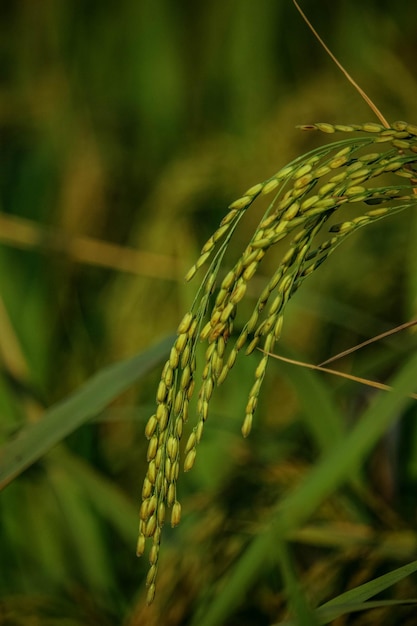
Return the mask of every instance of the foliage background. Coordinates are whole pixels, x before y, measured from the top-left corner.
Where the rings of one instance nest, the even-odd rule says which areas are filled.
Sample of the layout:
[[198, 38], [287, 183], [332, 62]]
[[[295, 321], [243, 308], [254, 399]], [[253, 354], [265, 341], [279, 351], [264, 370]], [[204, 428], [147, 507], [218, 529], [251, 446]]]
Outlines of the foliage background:
[[[172, 332], [191, 302], [196, 285], [182, 282], [185, 272], [235, 196], [326, 138], [302, 134], [295, 125], [317, 121], [359, 123], [373, 119], [370, 111], [315, 41], [289, 0], [229, 1], [123, 0], [117, 3], [73, 0], [0, 2], [0, 122], [2, 162], [0, 188], [0, 436], [3, 443], [104, 366], [144, 350]], [[134, 556], [141, 482], [145, 467], [144, 423], [152, 408], [159, 371], [154, 371], [8, 486], [1, 495], [0, 624], [154, 624], [188, 624], [215, 590], [215, 583], [233, 564], [277, 497], [297, 482], [321, 451], [306, 424], [297, 381], [281, 366], [272, 367], [263, 392], [256, 429], [248, 441], [240, 440], [240, 425], [256, 356], [240, 362], [227, 384], [215, 397], [211, 419], [193, 472], [180, 480], [185, 518], [180, 528], [167, 534], [155, 607], [144, 610], [143, 582], [148, 565]], [[415, 556], [417, 433], [411, 408], [399, 427], [389, 432], [367, 462], [362, 496], [345, 491], [322, 506], [318, 519], [334, 530], [333, 544], [328, 526], [294, 538], [294, 565], [313, 605]], [[409, 212], [383, 222], [349, 240], [298, 293], [287, 314], [283, 344], [314, 363], [417, 314], [417, 218]], [[380, 0], [303, 1], [303, 7], [318, 31], [388, 118], [415, 122], [417, 31], [414, 1], [403, 0], [396, 4]], [[249, 596], [230, 612], [227, 624], [272, 624], [285, 615], [286, 599], [278, 565], [268, 564]], [[344, 362], [343, 369], [386, 381], [414, 341], [412, 334], [379, 345]], [[348, 425], [368, 402], [368, 390], [322, 378], [325, 396], [337, 405]], [[245, 223], [246, 234], [257, 224], [256, 205]], [[232, 245], [231, 256], [238, 254], [245, 239], [245, 229]], [[407, 581], [397, 597], [413, 596], [413, 581]], [[377, 540], [381, 533], [392, 541], [382, 549]], [[324, 419], [316, 431], [327, 432]]]

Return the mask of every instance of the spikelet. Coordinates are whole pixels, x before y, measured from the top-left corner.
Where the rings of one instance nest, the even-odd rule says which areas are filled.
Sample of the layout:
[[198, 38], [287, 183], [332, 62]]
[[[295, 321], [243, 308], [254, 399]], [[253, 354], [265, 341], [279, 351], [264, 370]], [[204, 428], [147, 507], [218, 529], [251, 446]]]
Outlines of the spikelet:
[[[144, 553], [147, 541], [151, 543], [149, 555], [150, 567], [146, 580], [148, 604], [154, 599], [162, 530], [169, 508], [171, 525], [178, 526], [181, 516], [181, 506], [177, 496], [177, 482], [181, 466], [188, 473], [197, 461], [197, 450], [209, 413], [210, 402], [216, 387], [223, 383], [242, 350], [248, 355], [259, 347], [263, 352], [255, 368], [253, 385], [249, 391], [242, 428], [244, 438], [250, 434], [270, 354], [281, 335], [286, 305], [305, 279], [319, 267], [345, 238], [357, 230], [417, 203], [412, 187], [417, 185], [417, 127], [404, 122], [396, 122], [389, 128], [373, 123], [347, 125], [320, 123], [301, 126], [302, 130], [317, 130], [330, 135], [337, 133], [350, 134], [349, 138], [322, 146], [298, 158], [264, 182], [254, 185], [229, 206], [229, 210], [217, 229], [203, 246], [199, 257], [185, 278], [190, 281], [200, 268], [210, 261], [191, 310], [185, 314], [177, 328], [177, 336], [164, 367], [156, 393], [156, 409], [146, 424], [148, 470], [143, 482], [137, 550], [138, 557]], [[272, 199], [256, 230], [235, 264], [219, 279], [227, 246], [241, 218], [258, 196], [269, 195]], [[278, 242], [288, 240], [287, 249], [277, 262], [276, 269], [259, 296], [247, 320], [235, 321], [250, 284], [267, 252]], [[351, 204], [365, 206], [364, 214], [332, 225], [329, 230], [331, 237], [316, 246], [315, 238], [338, 208]], [[196, 420], [183, 447], [181, 441], [195, 387], [198, 391]], [[388, 173], [395, 179], [396, 185], [377, 187], [374, 180]], [[197, 346], [205, 343], [205, 354], [197, 381]]]

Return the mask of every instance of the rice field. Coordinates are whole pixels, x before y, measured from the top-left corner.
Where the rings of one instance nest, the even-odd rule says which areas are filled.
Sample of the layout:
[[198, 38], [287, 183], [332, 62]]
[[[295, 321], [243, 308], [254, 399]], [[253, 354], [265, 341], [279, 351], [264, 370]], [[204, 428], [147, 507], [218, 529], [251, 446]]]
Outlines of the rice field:
[[0, 7], [2, 74], [0, 116], [2, 147], [0, 226], [0, 501], [1, 517], [0, 624], [226, 626], [414, 624], [417, 598], [416, 484], [417, 478], [416, 382], [417, 238], [414, 185], [417, 154], [415, 50], [417, 25], [411, 0], [395, 7], [385, 2], [302, 3], [311, 23], [388, 119], [389, 128], [380, 123], [317, 42], [290, 1], [224, 3], [122, 2], [117, 5], [46, 1], [38, 3], [21, 2]]

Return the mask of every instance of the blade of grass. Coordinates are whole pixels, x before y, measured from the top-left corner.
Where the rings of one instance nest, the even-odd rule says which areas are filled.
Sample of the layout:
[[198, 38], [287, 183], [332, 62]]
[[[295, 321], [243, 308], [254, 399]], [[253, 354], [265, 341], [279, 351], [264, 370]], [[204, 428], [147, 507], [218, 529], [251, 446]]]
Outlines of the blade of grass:
[[[89, 464], [62, 446], [58, 449], [48, 456], [48, 460], [53, 465], [57, 465], [70, 475], [77, 483], [81, 484], [88, 500], [97, 511], [113, 526], [128, 545], [134, 546], [137, 538], [137, 506], [131, 502], [124, 492], [115, 484], [98, 472]], [[48, 462], [48, 470], [50, 466]]]
[[113, 269], [119, 271], [166, 280], [178, 280], [178, 276], [182, 275], [181, 268], [177, 267], [176, 258], [157, 254], [125, 246], [121, 246], [105, 241], [84, 236], [76, 236], [61, 230], [41, 227], [35, 221], [13, 215], [6, 215], [0, 211], [0, 243], [24, 250], [39, 249], [44, 252], [48, 250], [66, 254], [74, 261], [89, 265]]
[[337, 605], [363, 602], [392, 586], [404, 578], [417, 571], [417, 560], [407, 564], [377, 578], [339, 595], [321, 606], [319, 610], [329, 607]]
[[[62, 512], [56, 505], [55, 495], [50, 483], [46, 484], [42, 481], [20, 481], [23, 486], [24, 500], [20, 500], [17, 505], [12, 508], [12, 523], [16, 530], [18, 543], [14, 547], [22, 553], [23, 565], [14, 572], [14, 577], [19, 577], [19, 571], [26, 570], [30, 576], [35, 574], [37, 568], [52, 587], [63, 586], [68, 578], [68, 555], [66, 538], [62, 533], [58, 517]], [[15, 482], [2, 498], [5, 510], [12, 505], [9, 495], [17, 485]], [[2, 510], [2, 538], [10, 541], [12, 537], [7, 531], [7, 527], [3, 526], [6, 512]], [[26, 540], [30, 536], [30, 541]]]
[[391, 394], [379, 394], [360, 418], [351, 432], [347, 434], [344, 440], [327, 453], [314, 469], [308, 474], [302, 483], [277, 504], [271, 516], [269, 526], [254, 538], [233, 568], [225, 585], [215, 598], [198, 615], [198, 621], [194, 620], [193, 625], [206, 626], [218, 626], [223, 623], [247, 592], [266, 562], [268, 554], [273, 551], [277, 536], [285, 537], [288, 532], [293, 532], [311, 516], [323, 500], [344, 483], [358, 467], [386, 429], [395, 421], [410, 402], [408, 395], [416, 383], [417, 355], [413, 355], [404, 365], [392, 382], [393, 390]]
[[288, 535], [288, 539], [301, 544], [340, 550], [355, 549], [365, 546], [368, 548], [373, 547], [373, 557], [381, 559], [388, 559], [404, 563], [412, 555], [417, 554], [417, 535], [412, 529], [407, 530], [383, 532], [377, 531], [366, 525], [359, 524], [337, 524], [310, 523]]
[[[334, 607], [328, 607], [325, 611], [317, 610], [316, 614], [319, 614], [318, 620], [318, 624], [323, 625], [334, 621], [337, 617], [348, 613], [368, 611], [373, 609], [391, 607], [397, 606], [398, 607], [417, 604], [417, 599], [407, 599], [403, 600], [388, 600], [374, 601], [359, 603], [354, 603], [346, 605], [338, 605]], [[272, 626], [298, 626], [298, 624], [293, 621], [274, 623]], [[339, 611], [343, 609], [343, 613]]]
[[4, 445], [0, 450], [0, 490], [33, 463], [39, 459], [53, 446], [61, 441], [68, 435], [99, 412], [111, 401], [149, 372], [166, 357], [172, 344], [172, 337], [168, 337], [161, 342], [142, 353], [131, 358], [107, 367], [96, 374], [79, 389], [62, 401], [46, 411], [40, 421], [25, 428], [12, 440]]
[[279, 537], [276, 543], [277, 554], [285, 585], [293, 611], [296, 617], [298, 626], [318, 626], [319, 623], [314, 612], [310, 607], [298, 581], [290, 553], [288, 544]]
[[79, 576], [82, 582], [90, 589], [96, 590], [102, 593], [108, 593], [115, 585], [114, 575], [112, 571], [110, 554], [102, 540], [100, 522], [98, 518], [92, 515], [90, 507], [83, 494], [83, 485], [77, 481], [72, 476], [57, 465], [49, 466], [48, 479], [62, 515], [63, 524], [62, 529], [71, 550], [71, 555], [68, 560], [67, 567]]

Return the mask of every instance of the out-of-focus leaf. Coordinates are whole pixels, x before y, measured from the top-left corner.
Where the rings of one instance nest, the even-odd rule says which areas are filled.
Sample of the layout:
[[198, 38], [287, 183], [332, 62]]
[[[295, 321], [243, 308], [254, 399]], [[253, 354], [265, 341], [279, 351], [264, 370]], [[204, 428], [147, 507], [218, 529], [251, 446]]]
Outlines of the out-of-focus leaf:
[[78, 390], [61, 402], [47, 410], [39, 422], [26, 428], [20, 432], [16, 438], [5, 445], [0, 450], [0, 489], [4, 488], [7, 484], [33, 463], [43, 456], [50, 448], [61, 441], [68, 435], [103, 409], [106, 405], [155, 367], [167, 354], [173, 338], [166, 338], [165, 340], [134, 357], [107, 367], [93, 377]]
[[[342, 415], [338, 407], [321, 377], [302, 367], [291, 367], [279, 365], [284, 376], [290, 380], [294, 387], [301, 406], [303, 419], [316, 441], [320, 449], [324, 452], [334, 447], [335, 443], [343, 439], [345, 428]], [[284, 346], [280, 346], [279, 351], [286, 357], [294, 358], [294, 354]]]
[[[65, 470], [56, 465], [49, 468], [48, 477], [63, 516], [62, 530], [65, 534], [71, 549], [71, 558], [74, 562], [73, 566], [83, 582], [95, 590], [108, 591], [113, 587], [115, 583], [111, 568], [109, 553], [101, 536], [99, 519], [91, 514], [91, 508], [88, 501], [84, 497], [82, 484], [77, 483]], [[71, 571], [71, 568], [67, 566], [67, 570]]]
[[287, 543], [278, 537], [276, 544], [277, 553], [280, 565], [285, 584], [293, 610], [296, 616], [298, 626], [318, 626], [319, 623], [314, 612], [308, 604], [307, 599], [302, 591], [299, 580], [296, 575]]
[[137, 537], [137, 509], [120, 488], [98, 472], [86, 462], [65, 449], [60, 449], [54, 461], [72, 477], [77, 483], [81, 484], [93, 507], [97, 509], [104, 518], [116, 528], [118, 532], [129, 545], [135, 545]]

